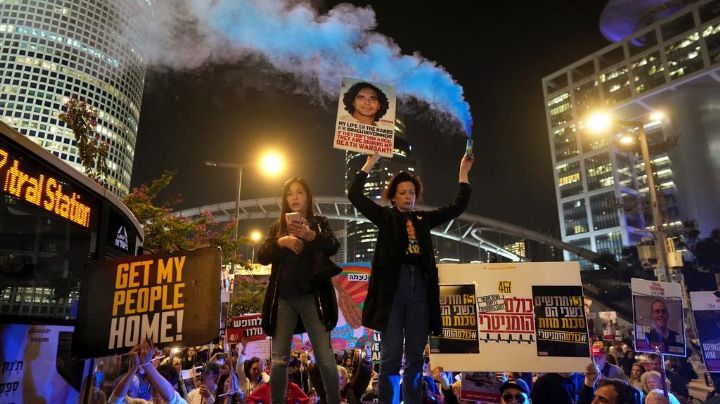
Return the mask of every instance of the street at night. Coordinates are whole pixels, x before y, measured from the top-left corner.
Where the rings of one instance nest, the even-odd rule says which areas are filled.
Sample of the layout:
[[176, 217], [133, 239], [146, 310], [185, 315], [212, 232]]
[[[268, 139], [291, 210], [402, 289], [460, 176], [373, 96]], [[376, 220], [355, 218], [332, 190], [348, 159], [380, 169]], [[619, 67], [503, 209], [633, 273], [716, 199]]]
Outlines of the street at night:
[[628, 0], [469, 2], [282, 0], [0, 0], [0, 336], [0, 403], [406, 403], [646, 404], [720, 402], [720, 154], [720, 0]]

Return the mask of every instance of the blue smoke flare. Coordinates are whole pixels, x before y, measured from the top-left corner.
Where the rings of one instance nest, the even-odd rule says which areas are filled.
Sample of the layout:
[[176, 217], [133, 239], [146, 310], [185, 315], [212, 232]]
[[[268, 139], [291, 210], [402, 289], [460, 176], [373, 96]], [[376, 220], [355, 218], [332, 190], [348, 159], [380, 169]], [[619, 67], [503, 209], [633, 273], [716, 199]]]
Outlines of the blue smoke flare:
[[467, 135], [471, 134], [472, 119], [469, 104], [465, 101], [462, 88], [444, 68], [418, 54], [406, 55], [392, 39], [374, 31], [377, 24], [373, 8], [340, 4], [322, 16], [308, 4], [283, 0], [185, 0], [188, 13], [200, 26], [205, 49], [199, 50], [207, 59], [226, 57], [228, 53], [261, 54], [276, 68], [317, 84], [324, 93], [333, 97], [338, 94], [342, 76], [355, 77], [395, 85], [401, 98], [413, 97], [425, 102], [435, 111], [449, 114], [461, 124]]

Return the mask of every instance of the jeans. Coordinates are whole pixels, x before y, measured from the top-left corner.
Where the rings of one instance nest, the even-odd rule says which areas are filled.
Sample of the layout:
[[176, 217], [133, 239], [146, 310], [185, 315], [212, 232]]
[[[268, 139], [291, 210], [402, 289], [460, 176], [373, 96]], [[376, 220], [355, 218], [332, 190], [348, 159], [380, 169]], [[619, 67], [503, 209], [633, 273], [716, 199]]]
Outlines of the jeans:
[[326, 394], [326, 399], [329, 404], [339, 404], [339, 379], [335, 357], [330, 344], [330, 334], [320, 320], [313, 295], [302, 295], [288, 299], [279, 298], [278, 302], [276, 328], [272, 343], [270, 384], [272, 404], [284, 404], [288, 380], [288, 362], [290, 358], [291, 342], [298, 315], [300, 315], [311, 342]]
[[426, 287], [421, 268], [417, 266], [403, 265], [400, 274], [398, 288], [392, 306], [386, 329], [382, 332], [380, 345], [381, 355], [381, 362], [379, 378], [379, 402], [384, 403], [400, 403], [400, 393], [399, 389], [400, 379], [399, 373], [404, 352], [405, 360], [402, 384], [403, 402], [407, 404], [421, 403], [422, 391], [422, 378], [423, 354], [428, 338], [429, 328], [429, 314]]

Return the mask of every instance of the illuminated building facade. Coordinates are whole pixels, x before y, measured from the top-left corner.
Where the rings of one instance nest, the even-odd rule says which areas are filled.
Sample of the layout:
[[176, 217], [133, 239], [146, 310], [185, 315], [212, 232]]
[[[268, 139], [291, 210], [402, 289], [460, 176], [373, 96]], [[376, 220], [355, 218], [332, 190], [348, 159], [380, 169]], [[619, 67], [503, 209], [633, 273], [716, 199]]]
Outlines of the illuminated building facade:
[[[647, 187], [643, 164], [638, 151], [625, 148], [615, 143], [610, 135], [598, 136], [584, 130], [582, 120], [593, 109], [604, 109], [621, 119], [643, 122], [647, 135], [660, 202], [667, 228], [671, 234], [686, 220], [695, 220], [706, 235], [712, 227], [720, 227], [720, 118], [716, 111], [720, 101], [720, 1], [670, 2], [657, 0], [638, 2], [611, 0], [604, 9], [600, 23], [602, 33], [614, 43], [542, 79], [562, 240], [597, 251], [620, 255], [622, 245], [633, 245], [647, 234], [647, 226], [652, 223], [647, 206]], [[652, 111], [662, 111], [668, 119], [661, 121], [648, 119]]]
[[72, 133], [59, 119], [63, 104], [72, 96], [85, 100], [98, 110], [97, 132], [110, 145], [108, 163], [110, 174], [106, 181], [108, 189], [121, 196], [128, 193], [132, 170], [145, 74], [145, 66], [137, 48], [141, 24], [147, 24], [151, 11], [150, 0], [82, 0], [68, 1], [46, 0], [0, 0], [0, 119], [72, 166], [82, 171]]
[[[381, 159], [372, 169], [365, 185], [365, 195], [379, 202], [388, 181], [396, 174], [401, 171], [419, 174], [419, 162], [410, 156], [412, 148], [406, 138], [404, 125], [400, 120], [396, 120], [393, 156], [391, 159], [385, 158]], [[347, 255], [346, 262], [368, 262], [372, 260], [377, 236], [377, 227], [371, 223], [362, 223], [351, 221], [347, 222], [346, 237]], [[365, 163], [367, 155], [353, 152], [346, 152], [346, 167], [345, 184], [347, 189], [355, 174]]]

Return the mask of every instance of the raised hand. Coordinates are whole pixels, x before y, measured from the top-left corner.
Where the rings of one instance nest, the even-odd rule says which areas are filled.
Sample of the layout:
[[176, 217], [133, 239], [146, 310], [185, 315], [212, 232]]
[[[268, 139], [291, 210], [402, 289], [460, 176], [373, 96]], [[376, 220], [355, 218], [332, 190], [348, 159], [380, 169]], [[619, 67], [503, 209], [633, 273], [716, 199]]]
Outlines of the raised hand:
[[368, 155], [366, 162], [362, 168], [362, 171], [368, 173], [377, 162], [380, 158], [380, 156], [377, 151], [372, 154], [373, 155]]
[[474, 158], [464, 154], [460, 162], [459, 177], [459, 182], [469, 182], [468, 177], [469, 172], [472, 167], [474, 160]]

